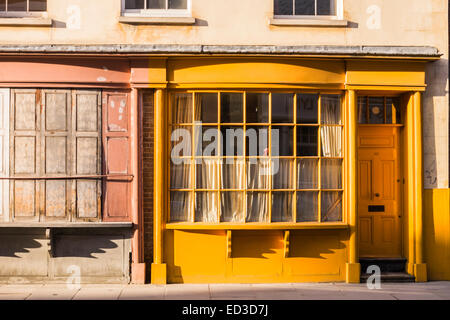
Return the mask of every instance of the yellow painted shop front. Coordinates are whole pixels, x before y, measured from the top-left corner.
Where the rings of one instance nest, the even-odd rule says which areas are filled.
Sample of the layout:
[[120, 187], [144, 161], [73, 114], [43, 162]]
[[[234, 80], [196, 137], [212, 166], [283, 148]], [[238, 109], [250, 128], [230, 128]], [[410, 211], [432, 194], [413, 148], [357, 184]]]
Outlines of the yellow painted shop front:
[[[390, 257], [407, 259], [407, 271], [419, 281], [427, 281], [427, 266], [424, 254], [424, 246], [422, 169], [421, 96], [425, 89], [425, 66], [433, 59], [378, 57], [310, 57], [206, 56], [154, 58], [150, 60], [149, 77], [154, 93], [154, 237], [153, 247], [154, 257], [151, 271], [152, 283], [219, 283], [360, 281], [359, 257]], [[228, 140], [227, 133], [230, 129], [236, 134]], [[207, 149], [214, 140], [218, 147]]]

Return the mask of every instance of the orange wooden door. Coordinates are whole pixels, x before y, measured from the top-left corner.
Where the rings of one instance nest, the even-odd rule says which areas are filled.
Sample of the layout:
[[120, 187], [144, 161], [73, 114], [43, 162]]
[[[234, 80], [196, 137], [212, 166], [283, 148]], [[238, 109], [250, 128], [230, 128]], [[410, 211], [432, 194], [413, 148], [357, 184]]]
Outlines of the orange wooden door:
[[401, 183], [400, 170], [399, 137], [399, 127], [390, 125], [360, 125], [358, 129], [358, 202], [359, 238], [359, 252], [361, 257], [401, 257], [401, 210], [400, 187]]

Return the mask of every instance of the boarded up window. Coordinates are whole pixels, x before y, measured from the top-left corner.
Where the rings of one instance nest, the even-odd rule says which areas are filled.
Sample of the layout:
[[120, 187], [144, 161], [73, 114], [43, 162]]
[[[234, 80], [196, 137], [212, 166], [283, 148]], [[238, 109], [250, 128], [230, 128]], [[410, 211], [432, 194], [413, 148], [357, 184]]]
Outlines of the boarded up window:
[[[101, 180], [97, 178], [90, 178], [101, 174], [101, 93], [96, 91], [62, 90], [43, 90], [21, 89], [12, 91], [10, 138], [10, 175], [16, 178], [10, 184], [10, 212], [13, 220], [40, 221], [62, 220], [67, 221], [98, 221], [101, 216]], [[69, 179], [75, 176], [82, 176], [87, 179]]]

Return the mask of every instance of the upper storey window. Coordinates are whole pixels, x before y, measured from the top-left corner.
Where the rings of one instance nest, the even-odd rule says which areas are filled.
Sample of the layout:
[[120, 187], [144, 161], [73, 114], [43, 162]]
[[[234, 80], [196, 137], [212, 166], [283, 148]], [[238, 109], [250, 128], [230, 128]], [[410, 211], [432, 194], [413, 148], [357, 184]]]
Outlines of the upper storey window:
[[125, 15], [133, 15], [162, 16], [189, 16], [190, 14], [191, 0], [124, 0], [124, 6], [123, 10]]
[[39, 14], [47, 10], [47, 0], [0, 0], [0, 14], [16, 15], [23, 16], [30, 15]]
[[340, 16], [340, 9], [343, 0], [274, 0], [274, 15], [280, 17], [294, 18], [301, 17], [333, 17]]

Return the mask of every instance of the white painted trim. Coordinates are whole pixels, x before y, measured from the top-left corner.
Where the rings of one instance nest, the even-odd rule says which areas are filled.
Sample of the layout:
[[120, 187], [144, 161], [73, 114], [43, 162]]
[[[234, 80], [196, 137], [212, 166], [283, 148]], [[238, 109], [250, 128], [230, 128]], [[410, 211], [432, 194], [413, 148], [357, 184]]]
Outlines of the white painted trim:
[[[10, 116], [9, 112], [10, 108], [10, 89], [0, 89], [0, 145], [0, 177], [9, 177], [9, 128]], [[9, 180], [0, 180], [0, 221], [6, 222], [9, 221]]]

